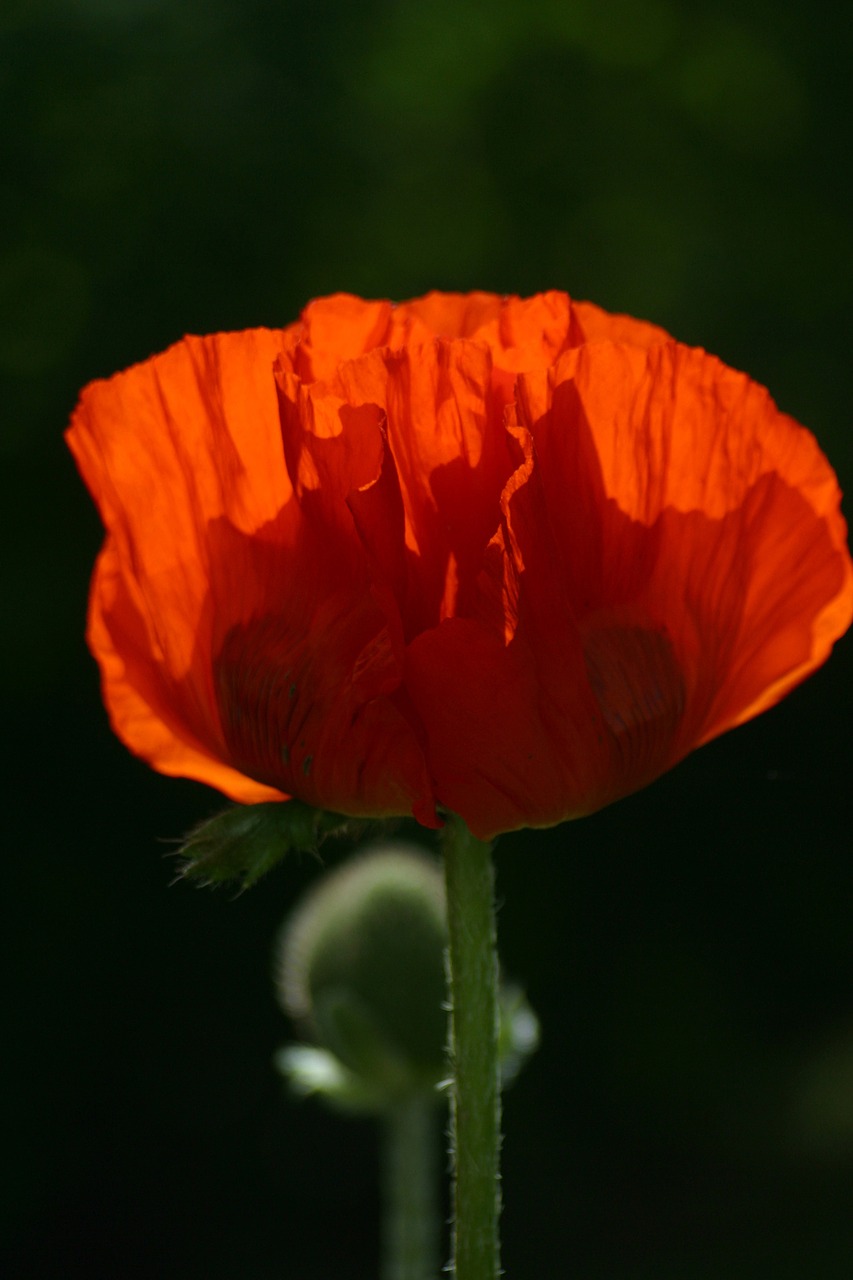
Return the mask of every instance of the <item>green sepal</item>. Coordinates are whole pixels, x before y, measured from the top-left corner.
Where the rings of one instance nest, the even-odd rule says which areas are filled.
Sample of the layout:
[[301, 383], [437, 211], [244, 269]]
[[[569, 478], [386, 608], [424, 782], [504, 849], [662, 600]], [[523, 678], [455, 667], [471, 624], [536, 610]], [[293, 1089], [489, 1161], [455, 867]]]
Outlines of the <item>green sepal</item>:
[[539, 1021], [528, 1002], [522, 989], [514, 984], [507, 985], [501, 984], [498, 995], [499, 1017], [498, 1050], [502, 1088], [507, 1087], [515, 1078], [527, 1060], [538, 1048], [540, 1036]]
[[179, 856], [183, 859], [178, 878], [192, 880], [207, 886], [238, 882], [241, 889], [249, 888], [290, 852], [315, 852], [327, 836], [344, 833], [352, 820], [341, 815], [313, 808], [297, 800], [249, 805], [236, 805], [201, 823], [190, 832], [179, 851]]
[[381, 1091], [349, 1070], [333, 1053], [321, 1047], [298, 1044], [284, 1047], [276, 1053], [274, 1059], [275, 1065], [297, 1097], [319, 1096], [336, 1110], [355, 1115], [379, 1115], [387, 1110], [388, 1100]]

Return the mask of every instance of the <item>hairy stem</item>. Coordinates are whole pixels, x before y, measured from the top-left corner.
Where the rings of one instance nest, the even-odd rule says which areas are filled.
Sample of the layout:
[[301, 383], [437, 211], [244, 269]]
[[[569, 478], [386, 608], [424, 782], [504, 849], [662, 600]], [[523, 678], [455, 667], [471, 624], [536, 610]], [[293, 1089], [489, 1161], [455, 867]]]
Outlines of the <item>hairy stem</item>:
[[454, 1176], [454, 1209], [451, 1275], [457, 1280], [496, 1280], [500, 1273], [498, 1220], [500, 1209], [499, 1157], [500, 1121], [496, 934], [491, 846], [475, 839], [461, 820], [452, 816], [446, 823], [443, 842], [447, 893], [451, 1011], [451, 1148]]

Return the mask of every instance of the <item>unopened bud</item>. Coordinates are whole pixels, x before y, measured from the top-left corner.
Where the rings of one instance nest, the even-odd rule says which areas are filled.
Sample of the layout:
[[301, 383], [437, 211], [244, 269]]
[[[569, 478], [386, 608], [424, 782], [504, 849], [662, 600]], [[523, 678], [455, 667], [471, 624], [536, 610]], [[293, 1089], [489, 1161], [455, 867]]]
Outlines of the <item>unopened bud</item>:
[[[320, 1095], [347, 1109], [380, 1112], [414, 1095], [441, 1097], [437, 1087], [447, 1079], [448, 1007], [446, 956], [448, 937], [443, 874], [438, 863], [415, 846], [385, 843], [361, 854], [325, 876], [306, 896], [282, 929], [274, 949], [278, 999], [307, 1042], [281, 1050], [275, 1061], [297, 1093]], [[503, 1081], [508, 1084], [538, 1043], [538, 1022], [519, 987], [501, 985], [499, 1048]]]
[[308, 1040], [335, 1057], [345, 1072], [333, 1090], [328, 1087], [336, 1074], [327, 1063], [318, 1065], [317, 1051], [289, 1051], [284, 1063], [289, 1074], [300, 1076], [303, 1089], [309, 1089], [318, 1072], [325, 1082], [316, 1086], [321, 1093], [338, 1092], [340, 1100], [368, 1106], [372, 1098], [377, 1109], [413, 1093], [433, 1093], [445, 1074], [447, 1030], [445, 959], [447, 928], [442, 874], [435, 861], [411, 846], [398, 844], [367, 852], [325, 877], [301, 904], [283, 929], [277, 944], [277, 984], [280, 1001]]

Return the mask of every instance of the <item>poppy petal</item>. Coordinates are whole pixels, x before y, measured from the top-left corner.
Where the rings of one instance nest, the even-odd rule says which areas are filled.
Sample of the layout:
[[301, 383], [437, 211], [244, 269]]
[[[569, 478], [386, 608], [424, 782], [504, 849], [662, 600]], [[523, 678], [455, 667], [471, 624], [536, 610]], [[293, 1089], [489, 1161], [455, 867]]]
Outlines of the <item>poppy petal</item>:
[[381, 816], [414, 813], [427, 825], [436, 825], [431, 789], [417, 733], [393, 700], [401, 681], [399, 647], [390, 630], [366, 580], [346, 590], [290, 590], [248, 622], [231, 627], [214, 657], [214, 682], [230, 759], [244, 771], [313, 805], [356, 816]]
[[84, 390], [67, 439], [89, 486], [98, 497], [104, 521], [116, 541], [117, 552], [133, 571], [166, 664], [173, 678], [183, 678], [191, 670], [210, 580], [206, 540], [207, 522], [224, 514], [239, 528], [250, 531], [274, 516], [289, 498], [290, 487], [281, 452], [275, 391], [270, 374], [279, 339], [275, 333], [261, 330], [204, 339], [188, 338], [157, 358]]
[[406, 684], [426, 729], [429, 761], [440, 803], [462, 816], [478, 838], [489, 839], [498, 831], [529, 825], [550, 825], [604, 802], [610, 752], [604, 720], [587, 679], [581, 635], [559, 569], [559, 558], [547, 522], [542, 520], [541, 480], [529, 434], [517, 432], [522, 461], [506, 484], [501, 501], [501, 526], [488, 547], [471, 618], [452, 618], [417, 637], [407, 649]]
[[407, 684], [426, 727], [430, 762], [440, 801], [461, 814], [482, 839], [510, 826], [554, 822], [597, 807], [648, 783], [693, 747], [769, 705], [825, 658], [831, 639], [848, 625], [853, 607], [850, 564], [835, 478], [809, 434], [779, 414], [766, 392], [705, 354], [670, 342], [645, 348], [601, 342], [564, 354], [553, 371], [522, 375], [514, 431], [526, 457], [503, 490], [501, 527], [489, 548], [479, 601], [470, 619], [453, 619], [415, 639], [407, 652]]
[[580, 333], [580, 340], [573, 345], [580, 345], [585, 342], [606, 341], [619, 342], [644, 348], [670, 341], [670, 335], [657, 325], [625, 315], [609, 313], [592, 303], [574, 301], [572, 305]]
[[[519, 381], [519, 412], [532, 431], [544, 479], [546, 503], [579, 611], [593, 616], [615, 610], [649, 619], [668, 634], [683, 669], [687, 692], [685, 711], [673, 748], [674, 758], [771, 704], [824, 660], [834, 639], [849, 625], [853, 603], [850, 565], [837, 481], [810, 434], [779, 412], [765, 390], [703, 352], [670, 342], [643, 350], [602, 342], [565, 354], [550, 375], [524, 375]], [[576, 500], [565, 502], [566, 486]]]
[[[373, 601], [364, 553], [344, 502], [349, 485], [373, 478], [383, 455], [376, 411], [344, 409], [336, 440], [326, 402], [309, 403], [314, 431], [301, 433], [315, 448], [313, 468], [297, 475], [299, 493], [294, 493], [285, 463], [273, 367], [279, 337], [264, 332], [185, 341], [153, 361], [86, 389], [69, 439], [91, 488], [99, 495], [112, 546], [94, 585], [90, 641], [103, 669], [110, 712], [125, 742], [159, 769], [208, 780], [236, 798], [247, 800], [293, 794], [344, 812], [417, 812], [435, 822], [429, 785], [416, 732], [390, 699], [399, 676], [400, 640], [389, 639], [387, 609]], [[321, 478], [328, 491], [338, 468], [342, 536], [329, 546], [326, 517], [334, 502], [311, 506]], [[324, 731], [287, 761], [295, 718], [314, 724], [321, 717]], [[288, 667], [304, 676], [296, 704], [290, 704]], [[250, 733], [233, 689], [256, 714]], [[326, 749], [336, 734], [342, 745], [335, 763]], [[375, 437], [375, 458], [364, 454], [364, 444]]]
[[500, 419], [502, 408], [491, 395], [491, 359], [487, 347], [463, 341], [434, 340], [421, 349], [395, 351], [385, 348], [340, 366], [334, 384], [325, 394], [343, 396], [352, 406], [377, 405], [386, 414], [387, 438], [396, 468], [405, 511], [410, 585], [406, 601], [400, 601], [408, 636], [457, 610], [459, 598], [472, 590], [486, 544], [496, 525], [500, 492], [512, 465]]
[[288, 366], [303, 382], [326, 381], [333, 377], [339, 364], [357, 357], [386, 343], [392, 320], [392, 304], [386, 301], [369, 302], [348, 294], [340, 293], [311, 302], [303, 311], [300, 322], [287, 330], [283, 349]]
[[91, 594], [87, 639], [101, 666], [103, 696], [114, 731], [127, 747], [164, 775], [188, 777], [213, 786], [237, 802], [254, 803], [285, 798], [280, 791], [249, 779], [224, 761], [225, 750], [215, 727], [208, 743], [193, 738], [188, 725], [201, 717], [184, 700], [182, 687], [170, 678], [163, 664], [155, 660], [158, 647], [144, 616], [144, 605], [132, 580], [124, 575], [114, 542], [109, 538], [97, 561]]

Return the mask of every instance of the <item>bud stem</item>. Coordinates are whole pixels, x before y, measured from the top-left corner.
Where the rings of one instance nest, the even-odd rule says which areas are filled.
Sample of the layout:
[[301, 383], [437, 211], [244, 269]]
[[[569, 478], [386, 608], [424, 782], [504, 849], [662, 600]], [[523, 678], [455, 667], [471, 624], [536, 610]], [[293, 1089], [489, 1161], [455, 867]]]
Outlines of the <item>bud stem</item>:
[[437, 1202], [439, 1178], [436, 1124], [437, 1109], [432, 1098], [415, 1095], [395, 1105], [383, 1118], [383, 1252], [381, 1280], [436, 1280], [440, 1267], [441, 1218]]
[[443, 834], [447, 897], [451, 1007], [451, 1151], [454, 1173], [454, 1231], [451, 1275], [457, 1280], [496, 1280], [500, 1273], [498, 1221], [500, 1206], [499, 1173], [500, 1120], [496, 931], [494, 907], [494, 878], [490, 846], [474, 838], [460, 819], [449, 816]]

